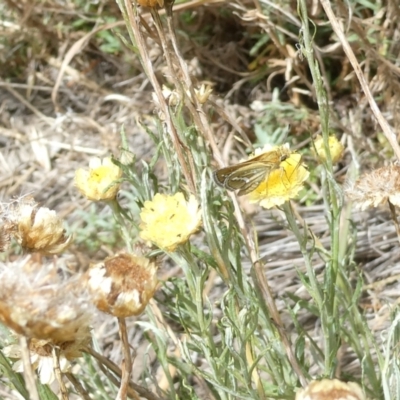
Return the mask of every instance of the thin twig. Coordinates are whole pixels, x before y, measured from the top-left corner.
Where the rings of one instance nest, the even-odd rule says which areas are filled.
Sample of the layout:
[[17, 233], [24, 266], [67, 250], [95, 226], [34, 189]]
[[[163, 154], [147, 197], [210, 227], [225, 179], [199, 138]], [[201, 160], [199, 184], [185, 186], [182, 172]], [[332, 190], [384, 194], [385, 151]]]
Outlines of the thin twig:
[[[222, 166], [223, 164], [222, 158], [217, 146], [213, 132], [206, 115], [203, 110], [203, 106], [198, 99], [194, 90], [194, 86], [188, 70], [187, 64], [180, 53], [177, 43], [177, 40], [173, 23], [173, 5], [165, 3], [165, 8], [167, 16], [167, 24], [173, 49], [179, 64], [183, 80], [187, 90], [190, 94], [191, 99], [185, 103], [194, 119], [196, 125], [198, 129], [208, 142], [219, 165]], [[186, 96], [186, 93], [182, 94]]]
[[[176, 67], [174, 66], [173, 57], [174, 53], [170, 47], [169, 43], [163, 29], [163, 25], [159, 14], [156, 9], [152, 8], [151, 10], [151, 14], [153, 18], [161, 44], [163, 50], [163, 54], [170, 72], [170, 77], [174, 82], [176, 88], [180, 90], [181, 99], [185, 99], [187, 95], [186, 94], [182, 87], [182, 83], [180, 81], [176, 72]], [[194, 172], [195, 168], [192, 153], [189, 148], [180, 142], [181, 146], [183, 147], [188, 161], [190, 166], [190, 170]], [[191, 110], [192, 114], [196, 115], [196, 110]], [[189, 107], [190, 108], [191, 104], [190, 102], [186, 102]], [[163, 99], [159, 99], [160, 102], [165, 100]], [[195, 179], [193, 176], [193, 182]]]
[[72, 373], [66, 372], [64, 374], [72, 384], [77, 393], [79, 394], [82, 399], [87, 400], [91, 400], [91, 398], [87, 392], [81, 384], [75, 377]]
[[[107, 358], [98, 353], [90, 347], [83, 347], [82, 350], [87, 353], [94, 357], [99, 363], [102, 367], [104, 365], [117, 376], [121, 377], [122, 373], [120, 369], [117, 365]], [[147, 389], [135, 383], [131, 382], [130, 381], [129, 386], [134, 390], [141, 396], [149, 400], [164, 400], [163, 398], [159, 397]], [[131, 395], [129, 391], [127, 392]]]
[[189, 170], [185, 156], [182, 150], [183, 147], [172, 119], [171, 113], [162, 93], [161, 86], [155, 74], [153, 66], [150, 57], [149, 58], [147, 47], [138, 22], [133, 10], [131, 0], [121, 0], [119, 3], [121, 7], [123, 2], [124, 8], [123, 13], [127, 15], [128, 19], [127, 24], [128, 31], [131, 36], [132, 42], [136, 44], [144, 70], [151, 83], [159, 101], [159, 105], [165, 119], [166, 129], [171, 138], [171, 141], [176, 152], [184, 176], [189, 187], [190, 193], [195, 193], [195, 181], [192, 172], [194, 172]]
[[55, 375], [59, 385], [62, 400], [68, 400], [68, 392], [66, 388], [65, 384], [63, 381], [63, 379], [60, 366], [60, 350], [58, 347], [54, 346], [53, 345], [52, 352], [54, 369]]
[[19, 342], [21, 350], [22, 360], [24, 368], [23, 373], [25, 380], [26, 386], [30, 396], [30, 400], [40, 400], [39, 397], [36, 385], [36, 381], [30, 358], [30, 353], [29, 348], [28, 341], [26, 337], [21, 335], [19, 338]]

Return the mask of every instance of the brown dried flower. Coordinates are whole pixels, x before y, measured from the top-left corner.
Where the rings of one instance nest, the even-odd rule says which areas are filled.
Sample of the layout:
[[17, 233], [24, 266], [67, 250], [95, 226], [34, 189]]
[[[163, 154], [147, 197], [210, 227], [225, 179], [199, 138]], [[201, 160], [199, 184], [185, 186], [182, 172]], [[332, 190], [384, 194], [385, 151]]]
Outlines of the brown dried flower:
[[79, 341], [87, 336], [91, 315], [93, 311], [87, 295], [79, 280], [78, 276], [71, 278], [62, 277], [52, 265], [37, 265], [28, 257], [13, 265], [0, 263], [0, 321], [17, 333], [30, 338], [49, 340], [55, 343], [74, 341]]
[[400, 166], [394, 165], [390, 165], [373, 171], [362, 176], [350, 187], [346, 191], [348, 198], [354, 202], [356, 206], [362, 210], [364, 210], [370, 207], [376, 207], [389, 201], [392, 205], [400, 206]]
[[296, 394], [295, 400], [366, 400], [365, 396], [361, 388], [357, 383], [351, 382], [346, 383], [336, 379], [331, 380], [329, 379], [324, 379], [319, 381], [312, 381], [306, 388], [299, 390]]
[[55, 211], [43, 207], [39, 207], [33, 200], [28, 199], [19, 202], [11, 207], [4, 217], [6, 221], [8, 233], [12, 234], [21, 246], [26, 250], [39, 252], [45, 255], [52, 255], [61, 253], [71, 244], [72, 236], [67, 236], [63, 224], [63, 220], [58, 217]]
[[134, 315], [139, 315], [144, 309], [149, 301], [153, 297], [157, 284], [157, 279], [156, 274], [157, 268], [155, 263], [144, 257], [140, 257], [130, 254], [121, 254], [105, 259], [105, 261], [91, 266], [88, 272], [88, 286], [93, 298], [96, 307], [100, 310], [118, 317], [126, 317]]

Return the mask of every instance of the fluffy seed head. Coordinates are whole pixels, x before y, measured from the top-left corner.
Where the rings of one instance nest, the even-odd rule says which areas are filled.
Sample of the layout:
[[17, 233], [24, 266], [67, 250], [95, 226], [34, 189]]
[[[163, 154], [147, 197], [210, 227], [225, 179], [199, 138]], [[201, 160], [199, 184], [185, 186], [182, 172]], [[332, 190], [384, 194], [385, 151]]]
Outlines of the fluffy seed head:
[[55, 343], [78, 341], [87, 336], [91, 315], [93, 311], [83, 287], [79, 282], [79, 277], [67, 278], [61, 276], [53, 265], [37, 265], [29, 257], [12, 265], [0, 263], [0, 321], [17, 333], [30, 338], [49, 340]]
[[352, 185], [347, 188], [345, 192], [348, 198], [354, 202], [355, 206], [362, 210], [364, 210], [370, 207], [376, 207], [389, 201], [396, 206], [400, 206], [400, 166], [396, 165], [392, 165], [383, 167], [363, 175]]

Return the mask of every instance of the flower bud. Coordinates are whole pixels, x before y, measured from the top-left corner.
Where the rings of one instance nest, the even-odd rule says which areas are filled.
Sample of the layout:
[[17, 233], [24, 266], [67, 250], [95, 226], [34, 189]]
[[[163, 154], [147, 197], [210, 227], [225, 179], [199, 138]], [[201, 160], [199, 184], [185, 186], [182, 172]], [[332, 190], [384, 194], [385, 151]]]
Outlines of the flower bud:
[[[340, 161], [343, 155], [344, 147], [342, 143], [333, 135], [331, 135], [328, 140], [329, 148], [331, 158], [333, 165]], [[313, 150], [315, 155], [322, 161], [326, 161], [326, 153], [322, 136], [318, 135], [314, 142], [314, 146]]]

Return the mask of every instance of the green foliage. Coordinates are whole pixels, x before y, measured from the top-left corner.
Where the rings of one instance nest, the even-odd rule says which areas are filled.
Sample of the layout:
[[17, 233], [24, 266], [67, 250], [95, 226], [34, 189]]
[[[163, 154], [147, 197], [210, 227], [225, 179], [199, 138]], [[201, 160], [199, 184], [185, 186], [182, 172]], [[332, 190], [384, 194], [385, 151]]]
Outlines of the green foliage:
[[260, 148], [266, 145], [275, 145], [278, 143], [284, 143], [287, 138], [291, 123], [295, 123], [304, 120], [308, 117], [308, 111], [304, 108], [301, 109], [291, 104], [280, 101], [278, 97], [279, 95], [278, 90], [274, 90], [272, 101], [263, 103], [253, 103], [253, 107], [262, 112], [261, 116], [255, 121], [254, 132], [257, 137], [257, 144]]
[[116, 222], [108, 212], [99, 212], [102, 207], [100, 204], [92, 203], [88, 210], [77, 210], [76, 213], [77, 222], [71, 226], [71, 231], [75, 233], [75, 243], [82, 248], [86, 248], [88, 252], [93, 254], [105, 245], [111, 248], [118, 247], [117, 244], [121, 237], [120, 234], [120, 229]]
[[[155, 376], [150, 357], [143, 357], [144, 372], [141, 380], [163, 399], [203, 399], [207, 396], [220, 400], [246, 399], [250, 400], [293, 399], [297, 390], [312, 379], [337, 377], [359, 383], [372, 399], [398, 399], [400, 391], [400, 370], [398, 361], [399, 315], [395, 310], [387, 334], [379, 344], [360, 305], [363, 294], [363, 279], [356, 267], [354, 256], [357, 236], [344, 201], [343, 189], [336, 180], [335, 168], [330, 157], [328, 140], [332, 130], [331, 107], [327, 85], [336, 84], [332, 71], [322, 74], [331, 61], [316, 58], [315, 46], [333, 36], [329, 26], [318, 27], [311, 21], [306, 0], [298, 0], [298, 16], [281, 21], [276, 16], [277, 7], [263, 5], [259, 11], [270, 23], [269, 30], [252, 34], [249, 55], [257, 59], [251, 65], [259, 70], [247, 80], [252, 83], [271, 73], [271, 65], [258, 66], [258, 62], [267, 52], [272, 43], [283, 48], [298, 39], [297, 48], [307, 69], [304, 76], [315, 99], [327, 160], [318, 165], [311, 151], [312, 145], [301, 151], [312, 173], [297, 202], [289, 201], [279, 208], [282, 231], [288, 231], [301, 253], [301, 262], [295, 266], [301, 293], [276, 292], [266, 277], [266, 269], [257, 247], [258, 232], [243, 215], [237, 198], [216, 187], [212, 175], [222, 159], [210, 122], [219, 112], [196, 99], [193, 83], [179, 52], [175, 52], [176, 36], [172, 19], [162, 19], [156, 10], [149, 11], [157, 30], [150, 31], [155, 37], [145, 37], [143, 21], [134, 14], [140, 11], [121, 0], [116, 0], [128, 29], [131, 49], [138, 57], [157, 98], [157, 112], [143, 129], [154, 142], [154, 154], [149, 162], [137, 160], [122, 130], [122, 155], [112, 160], [123, 170], [123, 186], [117, 199], [105, 203], [93, 203], [88, 210], [75, 212], [75, 243], [91, 255], [105, 246], [112, 250], [126, 248], [130, 253], [137, 243], [143, 245], [145, 256], [157, 258], [158, 263], [179, 268], [178, 274], [165, 280], [137, 326], [142, 329], [164, 382], [163, 388]], [[202, 223], [200, 231], [170, 251], [140, 241], [140, 210], [158, 193], [173, 194], [182, 192], [188, 200], [193, 195], [200, 204]], [[295, 137], [290, 135], [290, 124], [299, 124], [311, 117], [312, 110], [282, 100], [282, 90], [273, 87], [272, 100], [252, 103], [260, 112], [254, 122], [257, 147], [313, 140], [308, 128]], [[93, 356], [85, 355], [80, 381], [83, 387], [95, 399], [115, 399], [122, 374], [111, 364], [98, 357], [102, 370], [100, 374]], [[311, 229], [301, 212], [321, 202], [328, 229], [325, 242]], [[118, 54], [121, 50], [122, 35], [118, 32], [101, 31], [96, 35], [103, 53]], [[29, 397], [21, 376], [13, 371], [8, 360], [0, 352], [0, 369], [11, 385], [25, 398]], [[162, 44], [167, 69], [160, 75], [150, 54], [152, 41]], [[356, 374], [341, 370], [341, 354], [344, 348], [360, 366]], [[192, 39], [199, 46], [205, 46], [215, 28], [206, 22]], [[198, 17], [194, 12], [186, 11], [180, 15], [180, 24], [189, 28], [195, 26]], [[177, 99], [164, 98], [160, 89], [166, 75]], [[85, 19], [78, 19], [69, 28], [86, 31], [89, 25]], [[369, 2], [357, 2], [355, 6], [378, 12], [378, 6]], [[40, 398], [53, 399], [55, 395], [46, 387], [40, 386]], [[376, 43], [378, 30], [367, 31], [368, 44]], [[89, 12], [94, 3], [75, 1], [76, 6]], [[315, 324], [314, 331], [302, 324], [305, 316]], [[360, 35], [348, 34], [348, 42], [360, 42]], [[222, 18], [231, 17], [231, 10], [222, 10], [217, 15]], [[312, 186], [321, 187], [319, 193], [313, 192]], [[324, 266], [316, 271], [316, 260]]]

